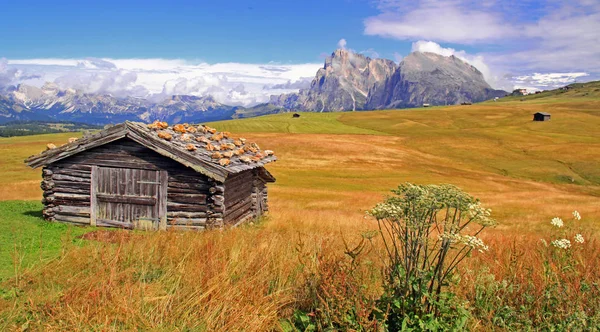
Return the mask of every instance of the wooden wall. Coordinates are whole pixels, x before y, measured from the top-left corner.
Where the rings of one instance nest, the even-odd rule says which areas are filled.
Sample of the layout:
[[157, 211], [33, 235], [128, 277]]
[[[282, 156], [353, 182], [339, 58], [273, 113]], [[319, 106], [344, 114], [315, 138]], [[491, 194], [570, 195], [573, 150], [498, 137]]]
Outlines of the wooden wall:
[[222, 224], [222, 212], [210, 211], [208, 202], [212, 194], [208, 191], [215, 184], [206, 177], [129, 139], [122, 139], [81, 153], [52, 164], [43, 169], [43, 179], [41, 187], [44, 191], [44, 215], [47, 219], [82, 224], [90, 224], [90, 201], [91, 169], [94, 165], [98, 166], [168, 171], [167, 220], [168, 227], [178, 228], [182, 226], [193, 228], [203, 228], [210, 224]]
[[254, 169], [231, 175], [224, 183], [220, 183], [155, 152], [129, 139], [125, 138], [114, 142], [88, 150], [45, 167], [42, 172], [43, 179], [41, 187], [44, 192], [43, 202], [45, 206], [43, 213], [47, 219], [86, 225], [90, 225], [90, 204], [91, 170], [93, 166], [155, 170], [164, 170], [168, 171], [167, 206], [167, 228], [203, 229], [207, 227], [217, 227], [234, 224], [260, 215], [267, 209], [265, 183]]

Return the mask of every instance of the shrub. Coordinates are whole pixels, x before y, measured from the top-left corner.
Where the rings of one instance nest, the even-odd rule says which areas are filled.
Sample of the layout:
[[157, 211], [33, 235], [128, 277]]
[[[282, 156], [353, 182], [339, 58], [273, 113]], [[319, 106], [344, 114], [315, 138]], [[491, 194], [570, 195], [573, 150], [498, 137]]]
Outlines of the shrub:
[[386, 264], [384, 292], [378, 303], [378, 307], [390, 330], [413, 328], [423, 330], [454, 329], [464, 327], [468, 317], [468, 311], [447, 288], [457, 267], [474, 249], [482, 252], [488, 249], [478, 235], [484, 228], [496, 224], [490, 217], [490, 210], [482, 207], [478, 200], [451, 185], [417, 185], [406, 183], [392, 191], [395, 195], [374, 207], [369, 213], [377, 219], [386, 250], [388, 260]]

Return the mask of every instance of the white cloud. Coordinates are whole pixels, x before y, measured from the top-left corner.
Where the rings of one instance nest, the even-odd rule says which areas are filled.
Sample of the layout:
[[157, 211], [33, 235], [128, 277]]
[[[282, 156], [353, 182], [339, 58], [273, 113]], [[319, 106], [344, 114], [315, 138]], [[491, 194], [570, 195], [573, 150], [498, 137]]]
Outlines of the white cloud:
[[576, 82], [577, 79], [589, 76], [589, 74], [584, 72], [575, 72], [571, 73], [535, 73], [531, 75], [524, 75], [513, 77], [513, 81], [515, 84], [515, 88], [527, 88], [531, 90], [535, 90], [552, 89], [570, 84]]
[[[480, 52], [473, 56], [450, 49], [455, 56], [463, 58], [483, 72], [493, 86], [491, 75], [502, 81], [504, 76], [532, 76], [536, 73], [589, 73], [588, 78], [600, 76], [600, 1], [585, 0], [536, 2], [523, 1], [513, 2], [494, 0], [479, 1], [469, 0], [421, 0], [410, 2], [399, 0], [379, 0], [375, 2], [380, 13], [364, 20], [364, 34], [411, 41], [430, 40], [437, 44], [442, 42], [466, 45], [484, 45], [486, 52]], [[433, 48], [432, 52], [449, 54], [448, 49], [437, 49]], [[486, 73], [486, 68], [492, 68], [491, 73]], [[419, 45], [424, 48], [436, 45]]]
[[347, 44], [347, 43], [346, 39], [343, 38], [339, 40], [337, 46], [338, 44], [338, 48], [343, 49], [345, 49]]
[[416, 6], [404, 4], [398, 1], [381, 1], [379, 7], [382, 13], [364, 20], [365, 34], [393, 38], [403, 40], [412, 40], [423, 39], [434, 40], [443, 42], [468, 43], [488, 42], [502, 38], [514, 33], [514, 27], [502, 21], [502, 15], [495, 13], [486, 6], [475, 6], [476, 3], [468, 1], [447, 1], [430, 0], [417, 2]]
[[[73, 88], [96, 93], [107, 93], [117, 96], [132, 96], [159, 99], [175, 94], [211, 95], [219, 102], [234, 105], [251, 105], [268, 101], [271, 94], [287, 93], [298, 91], [299, 86], [305, 83], [307, 77], [313, 77], [322, 64], [318, 63], [296, 64], [280, 64], [274, 63], [260, 64], [222, 63], [210, 64], [199, 61], [187, 61], [179, 59], [133, 59], [88, 58], [84, 59], [16, 59], [0, 62], [0, 86], [5, 80], [7, 84], [23, 83], [40, 86], [47, 81], [56, 83], [63, 88]], [[21, 75], [22, 79], [15, 77], [16, 73], [35, 73], [35, 76]], [[5, 73], [10, 73], [11, 79], [4, 79]]]
[[372, 48], [370, 48], [368, 49], [360, 52], [360, 53], [369, 57], [373, 59], [380, 58], [380, 54]]

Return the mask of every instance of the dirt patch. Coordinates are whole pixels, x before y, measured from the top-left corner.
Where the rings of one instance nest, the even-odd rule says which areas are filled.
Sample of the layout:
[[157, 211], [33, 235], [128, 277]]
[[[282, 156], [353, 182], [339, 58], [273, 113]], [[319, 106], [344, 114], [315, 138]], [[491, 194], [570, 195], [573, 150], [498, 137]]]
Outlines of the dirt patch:
[[112, 243], [116, 243], [128, 241], [131, 239], [132, 235], [131, 233], [126, 231], [120, 230], [97, 230], [82, 235], [77, 238], [88, 240], [91, 240], [101, 242]]

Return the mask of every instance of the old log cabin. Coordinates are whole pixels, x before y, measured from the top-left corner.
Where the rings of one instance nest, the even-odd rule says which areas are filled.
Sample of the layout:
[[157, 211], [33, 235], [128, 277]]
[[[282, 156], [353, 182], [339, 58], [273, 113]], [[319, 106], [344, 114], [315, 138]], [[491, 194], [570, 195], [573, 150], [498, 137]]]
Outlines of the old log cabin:
[[49, 144], [48, 150], [37, 155], [29, 157], [25, 162], [32, 168], [43, 166], [41, 187], [43, 191], [44, 217], [48, 220], [95, 226], [150, 229], [200, 229], [238, 224], [259, 216], [268, 209], [266, 184], [276, 180], [263, 166], [277, 159], [271, 150], [261, 151], [257, 144], [247, 142], [242, 138], [233, 138], [228, 132], [219, 132], [207, 126], [176, 125], [169, 127], [166, 123], [157, 121], [149, 125], [132, 122], [126, 122], [81, 139], [71, 139], [69, 143], [57, 148]]

